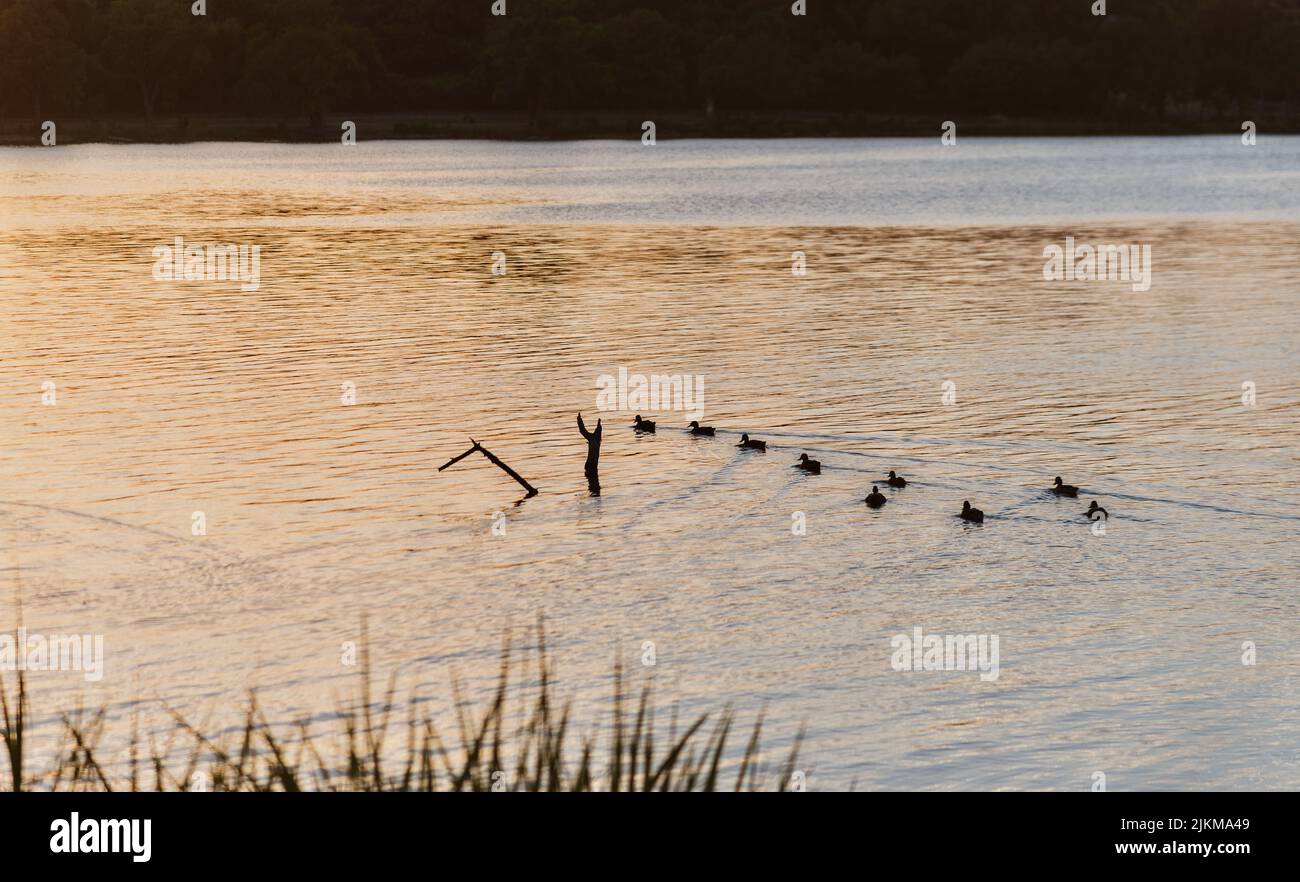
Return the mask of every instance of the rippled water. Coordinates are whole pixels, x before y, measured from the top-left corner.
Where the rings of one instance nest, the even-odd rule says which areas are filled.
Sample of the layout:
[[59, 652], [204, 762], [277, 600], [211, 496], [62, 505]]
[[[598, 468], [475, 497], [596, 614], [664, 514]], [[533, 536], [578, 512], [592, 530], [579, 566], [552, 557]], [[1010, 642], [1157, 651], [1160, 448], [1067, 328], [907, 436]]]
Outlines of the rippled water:
[[[5, 317], [0, 385], [0, 615], [11, 621], [19, 588], [29, 630], [104, 634], [108, 675], [92, 685], [73, 673], [33, 673], [35, 712], [47, 736], [72, 703], [105, 704], [122, 727], [136, 702], [227, 720], [251, 685], [276, 721], [329, 711], [355, 675], [338, 658], [366, 613], [377, 667], [419, 687], [445, 716], [454, 673], [472, 696], [492, 689], [501, 637], [545, 617], [562, 678], [587, 729], [607, 712], [613, 659], [623, 657], [639, 681], [644, 642], [654, 641], [659, 690], [691, 712], [732, 705], [750, 719], [764, 707], [773, 752], [806, 727], [803, 761], [811, 788], [1087, 788], [1102, 770], [1111, 789], [1300, 787], [1300, 662], [1295, 641], [1300, 317], [1300, 139], [1264, 138], [1251, 150], [1230, 138], [965, 141], [951, 151], [923, 141], [662, 142], [652, 149], [620, 144], [363, 143], [360, 147], [213, 145], [0, 150], [0, 297]], [[682, 413], [661, 412], [656, 436], [633, 435], [628, 414], [605, 414], [601, 497], [588, 496], [575, 412], [597, 418], [597, 377], [627, 371], [704, 376], [704, 418], [718, 438], [688, 438]], [[1044, 282], [1042, 249], [1066, 239], [1151, 245], [1155, 270], [1148, 292], [1120, 282]], [[174, 241], [261, 245], [261, 285], [154, 281], [152, 248]], [[890, 637], [913, 631], [998, 635], [1001, 674], [892, 671]], [[507, 477], [477, 457], [437, 473], [474, 436], [542, 489], [528, 501]], [[860, 500], [890, 468], [912, 480], [876, 513]], [[1055, 474], [1085, 488], [1077, 502], [1044, 493]], [[1082, 511], [1094, 497], [1113, 515], [1097, 536]], [[989, 514], [979, 528], [952, 517], [967, 498]], [[741, 430], [768, 440], [766, 455], [736, 451]], [[801, 451], [824, 463], [814, 478], [789, 467]], [[1259, 663], [1242, 665], [1242, 642], [1254, 642]], [[806, 254], [807, 275], [791, 274], [793, 252]], [[208, 534], [192, 536], [193, 512], [204, 512]], [[45, 382], [56, 383], [57, 405], [41, 404]], [[340, 403], [342, 384], [356, 384], [356, 404]]]

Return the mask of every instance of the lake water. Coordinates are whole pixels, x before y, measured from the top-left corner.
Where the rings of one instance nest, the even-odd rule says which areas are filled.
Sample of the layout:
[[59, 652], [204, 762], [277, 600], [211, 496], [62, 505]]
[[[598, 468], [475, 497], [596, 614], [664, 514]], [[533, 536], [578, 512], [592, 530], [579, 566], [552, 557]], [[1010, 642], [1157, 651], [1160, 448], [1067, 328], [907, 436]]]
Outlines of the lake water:
[[[475, 699], [494, 688], [503, 634], [521, 635], [543, 615], [563, 688], [585, 733], [607, 718], [615, 658], [688, 713], [733, 706], [745, 723], [764, 711], [767, 756], [778, 759], [801, 726], [809, 788], [1089, 788], [1100, 771], [1111, 789], [1300, 788], [1297, 418], [1300, 414], [1300, 138], [1262, 137], [1254, 148], [1223, 138], [1021, 139], [714, 141], [540, 144], [382, 142], [343, 146], [209, 144], [0, 149], [0, 574], [0, 618], [11, 625], [19, 591], [29, 632], [103, 634], [106, 674], [94, 683], [71, 671], [30, 674], [44, 768], [64, 711], [107, 704], [111, 731], [124, 735], [134, 710], [165, 731], [167, 706], [218, 726], [235, 721], [250, 686], [273, 721], [324, 720], [357, 676], [339, 657], [366, 615], [376, 670], [427, 696], [432, 714], [449, 722], [452, 677]], [[657, 435], [634, 435], [629, 414], [597, 412], [597, 378], [620, 370], [704, 377], [703, 417], [719, 437], [688, 438], [683, 412], [659, 411]], [[1151, 246], [1152, 284], [1043, 280], [1044, 248], [1067, 241]], [[260, 283], [154, 280], [154, 248], [180, 238], [191, 244], [260, 245]], [[996, 635], [1000, 673], [893, 670], [891, 637], [923, 633]], [[574, 414], [604, 418], [601, 497], [588, 495]], [[435, 471], [476, 438], [542, 490], [532, 499], [481, 457]], [[892, 468], [913, 482], [875, 512], [861, 498]], [[1078, 501], [1043, 492], [1056, 474], [1084, 488]], [[1082, 514], [1093, 498], [1112, 515], [1102, 534]], [[735, 450], [740, 431], [768, 440], [766, 455]], [[981, 527], [954, 518], [964, 499], [988, 513]], [[789, 467], [803, 451], [823, 462], [819, 477]]]

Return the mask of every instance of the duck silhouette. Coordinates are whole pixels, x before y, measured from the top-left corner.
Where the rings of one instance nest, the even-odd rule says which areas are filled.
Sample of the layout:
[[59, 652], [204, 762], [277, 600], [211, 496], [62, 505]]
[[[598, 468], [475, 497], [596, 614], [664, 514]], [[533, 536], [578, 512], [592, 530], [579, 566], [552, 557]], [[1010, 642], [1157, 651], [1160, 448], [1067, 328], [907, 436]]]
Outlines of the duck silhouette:
[[812, 474], [820, 474], [821, 465], [819, 461], [810, 459], [806, 453], [802, 453], [798, 462], [795, 463], [793, 467], [800, 468], [806, 472]]
[[983, 523], [984, 519], [984, 514], [982, 510], [971, 507], [969, 501], [964, 501], [962, 512], [957, 516], [962, 519], [974, 523]]
[[884, 495], [879, 492], [877, 486], [873, 486], [871, 493], [865, 499], [866, 504], [873, 509], [881, 508], [888, 500]]
[[1050, 491], [1057, 495], [1072, 498], [1076, 498], [1080, 489], [1076, 486], [1063, 484], [1061, 476], [1056, 476], [1054, 482], [1054, 486]]
[[739, 448], [761, 451], [766, 451], [766, 442], [761, 440], [751, 440], [747, 434], [742, 434], [740, 441], [737, 446]]
[[886, 482], [889, 487], [900, 488], [906, 487], [908, 482], [902, 477], [896, 475], [895, 471], [891, 470], [889, 474]]
[[1090, 507], [1084, 515], [1091, 520], [1095, 520], [1094, 515], [1099, 513], [1108, 520], [1109, 519], [1109, 515], [1106, 509], [1098, 505], [1097, 500], [1092, 500]]
[[715, 427], [704, 427], [699, 425], [698, 421], [691, 421], [688, 425], [691, 434], [697, 436], [706, 436], [711, 437], [715, 435]]
[[636, 414], [633, 427], [636, 431], [650, 433], [655, 433], [656, 429], [655, 421], [643, 420], [640, 414]]

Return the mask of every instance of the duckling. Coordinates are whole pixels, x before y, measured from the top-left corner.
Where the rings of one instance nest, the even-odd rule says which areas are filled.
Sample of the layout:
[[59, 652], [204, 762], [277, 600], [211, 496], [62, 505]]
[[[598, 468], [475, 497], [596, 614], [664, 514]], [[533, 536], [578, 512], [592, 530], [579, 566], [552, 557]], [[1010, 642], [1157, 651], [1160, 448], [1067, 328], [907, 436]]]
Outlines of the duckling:
[[873, 509], [877, 509], [883, 506], [888, 501], [886, 497], [878, 491], [878, 486], [873, 486], [872, 491], [865, 499], [866, 504]]
[[691, 421], [688, 425], [691, 434], [697, 436], [706, 436], [713, 437], [715, 434], [715, 427], [704, 427], [699, 425], [698, 421]]
[[984, 519], [984, 514], [982, 510], [971, 507], [969, 501], [963, 501], [963, 511], [957, 516], [964, 520], [975, 523], [983, 523]]
[[1099, 513], [1108, 520], [1109, 519], [1109, 515], [1106, 509], [1098, 505], [1097, 501], [1093, 500], [1088, 510], [1084, 515], [1091, 520], [1095, 520], [1094, 514], [1095, 515]]
[[651, 433], [655, 433], [656, 429], [655, 421], [643, 420], [640, 414], [636, 414], [633, 426], [634, 430], [641, 432]]
[[766, 442], [761, 440], [751, 440], [747, 434], [742, 434], [740, 441], [736, 447], [747, 449], [762, 451], [766, 451]]
[[890, 486], [896, 488], [901, 488], [906, 487], [908, 482], [902, 477], [896, 475], [895, 471], [891, 470], [889, 473], [886, 483]]
[[1055, 486], [1050, 490], [1057, 495], [1072, 498], [1077, 498], [1079, 488], [1076, 486], [1063, 484], [1061, 476], [1057, 476], [1054, 482]]
[[808, 457], [806, 453], [802, 453], [797, 463], [792, 467], [800, 468], [806, 472], [812, 474], [820, 474], [821, 465], [819, 461], [813, 460]]

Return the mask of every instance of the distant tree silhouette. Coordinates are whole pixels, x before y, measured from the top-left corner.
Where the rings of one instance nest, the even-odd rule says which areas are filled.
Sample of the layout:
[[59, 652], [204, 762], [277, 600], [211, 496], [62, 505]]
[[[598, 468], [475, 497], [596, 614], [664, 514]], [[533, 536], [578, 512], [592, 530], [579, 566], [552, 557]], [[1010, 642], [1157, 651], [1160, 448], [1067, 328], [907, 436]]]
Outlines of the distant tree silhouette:
[[103, 38], [98, 49], [97, 57], [103, 69], [116, 79], [127, 81], [137, 90], [145, 116], [152, 118], [162, 98], [173, 107], [184, 90], [187, 79], [211, 60], [204, 50], [201, 33], [193, 23], [188, 6], [166, 0], [112, 0], [104, 20]]
[[362, 60], [368, 58], [378, 67], [369, 33], [345, 23], [334, 0], [281, 0], [275, 14], [256, 23], [249, 33], [247, 45], [248, 58], [242, 83], [243, 91], [254, 104], [285, 117], [303, 115], [315, 126], [320, 126], [324, 111], [340, 106], [344, 98], [366, 102], [368, 67]]
[[85, 84], [88, 54], [76, 40], [77, 30], [74, 23], [79, 15], [88, 24], [92, 11], [88, 3], [63, 0], [13, 0], [0, 5], [0, 115], [13, 114], [43, 118], [47, 109], [80, 104]]
[[254, 113], [319, 121], [326, 112], [510, 110], [526, 112], [537, 120], [555, 112], [697, 110], [934, 114], [943, 119], [971, 113], [1043, 118], [1158, 119], [1171, 107], [1200, 106], [1202, 114], [1239, 114], [1267, 100], [1300, 115], [1300, 80], [1292, 70], [1300, 49], [1300, 0], [1128, 0], [1111, 3], [1107, 16], [1093, 16], [1086, 0], [859, 0], [853, 3], [812, 3], [806, 16], [791, 16], [788, 2], [755, 0], [511, 0], [507, 16], [492, 16], [490, 0], [224, 0], [209, 3], [207, 16], [193, 16], [186, 0], [0, 0], [0, 113], [12, 115]]

